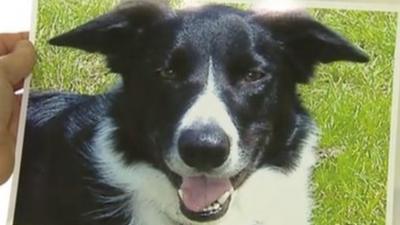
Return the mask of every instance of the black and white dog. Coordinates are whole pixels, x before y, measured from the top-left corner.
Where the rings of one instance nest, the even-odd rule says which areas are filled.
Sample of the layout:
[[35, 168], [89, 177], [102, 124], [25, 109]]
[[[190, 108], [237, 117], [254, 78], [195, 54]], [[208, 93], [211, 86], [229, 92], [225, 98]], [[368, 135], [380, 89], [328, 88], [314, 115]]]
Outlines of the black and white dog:
[[302, 105], [297, 92], [297, 84], [309, 82], [316, 64], [343, 60], [366, 63], [368, 57], [342, 37], [301, 12], [279, 13], [245, 11], [221, 5], [212, 5], [175, 11], [163, 4], [152, 1], [137, 1], [121, 5], [111, 12], [51, 40], [51, 44], [105, 54], [110, 70], [121, 75], [122, 83], [104, 95], [88, 96], [63, 93], [32, 94], [29, 107], [22, 169], [16, 209], [16, 225], [178, 225], [308, 225], [312, 206], [309, 177], [315, 160], [313, 150], [317, 141], [316, 126]]

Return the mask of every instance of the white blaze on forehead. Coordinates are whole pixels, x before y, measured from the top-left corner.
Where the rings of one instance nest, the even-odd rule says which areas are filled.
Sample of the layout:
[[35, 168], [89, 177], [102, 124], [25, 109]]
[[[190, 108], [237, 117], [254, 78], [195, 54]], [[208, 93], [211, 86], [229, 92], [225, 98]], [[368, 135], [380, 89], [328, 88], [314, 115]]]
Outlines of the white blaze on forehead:
[[174, 135], [174, 143], [167, 157], [166, 162], [171, 170], [183, 176], [194, 176], [198, 175], [195, 170], [184, 163], [178, 152], [178, 140], [183, 130], [194, 128], [198, 125], [202, 125], [211, 124], [219, 126], [229, 138], [231, 144], [229, 157], [223, 165], [215, 170], [215, 174], [210, 174], [208, 175], [223, 176], [232, 176], [239, 172], [244, 167], [241, 159], [241, 150], [239, 147], [239, 133], [225, 104], [220, 97], [221, 94], [216, 83], [215, 74], [215, 70], [212, 59], [210, 57], [207, 74], [207, 82], [204, 89], [200, 94], [192, 105], [183, 116]]
[[232, 140], [238, 138], [236, 128], [233, 123], [231, 117], [228, 112], [225, 104], [219, 96], [218, 90], [216, 86], [213, 62], [212, 58], [209, 60], [207, 84], [205, 90], [186, 113], [183, 118], [181, 122], [181, 129], [189, 127], [197, 123], [214, 123], [220, 126]]

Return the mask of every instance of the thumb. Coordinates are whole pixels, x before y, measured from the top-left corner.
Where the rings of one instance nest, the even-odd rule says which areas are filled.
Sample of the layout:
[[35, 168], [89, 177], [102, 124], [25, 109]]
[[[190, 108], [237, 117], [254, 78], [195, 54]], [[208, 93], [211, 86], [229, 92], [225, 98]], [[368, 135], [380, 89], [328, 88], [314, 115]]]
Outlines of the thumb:
[[36, 60], [36, 56], [33, 45], [28, 40], [23, 40], [18, 42], [13, 51], [9, 54], [0, 58], [0, 72], [4, 77], [13, 87], [19, 83], [22, 80], [29, 75], [32, 70]]

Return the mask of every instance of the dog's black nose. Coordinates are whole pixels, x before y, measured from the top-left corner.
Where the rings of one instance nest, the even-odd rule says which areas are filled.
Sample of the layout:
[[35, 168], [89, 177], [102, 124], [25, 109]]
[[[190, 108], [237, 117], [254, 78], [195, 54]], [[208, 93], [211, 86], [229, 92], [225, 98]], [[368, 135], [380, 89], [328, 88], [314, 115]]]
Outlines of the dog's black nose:
[[204, 125], [196, 128], [187, 129], [182, 132], [178, 140], [179, 153], [184, 162], [189, 166], [197, 169], [201, 171], [207, 171], [220, 166], [226, 161], [229, 155], [230, 149], [230, 142], [229, 138], [221, 128], [217, 126], [213, 125]]

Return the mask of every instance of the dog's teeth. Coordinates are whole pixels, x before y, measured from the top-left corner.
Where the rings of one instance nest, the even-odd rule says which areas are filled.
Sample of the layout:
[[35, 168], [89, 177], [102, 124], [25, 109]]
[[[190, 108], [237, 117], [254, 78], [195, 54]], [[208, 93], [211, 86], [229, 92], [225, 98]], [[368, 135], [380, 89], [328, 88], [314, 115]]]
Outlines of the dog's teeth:
[[213, 210], [217, 210], [221, 208], [221, 205], [218, 203], [214, 203], [212, 206]]
[[208, 207], [203, 209], [202, 211], [205, 212], [211, 211], [213, 209], [212, 206], [208, 206]]
[[230, 190], [229, 192], [226, 192], [217, 200], [219, 204], [223, 205], [230, 196], [231, 194]]
[[219, 211], [222, 207], [218, 202], [216, 202], [207, 207], [201, 210], [204, 212], [215, 212]]
[[180, 198], [183, 199], [183, 192], [180, 188], [178, 191], [178, 193]]

